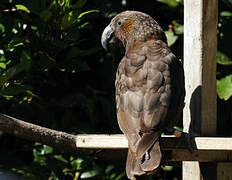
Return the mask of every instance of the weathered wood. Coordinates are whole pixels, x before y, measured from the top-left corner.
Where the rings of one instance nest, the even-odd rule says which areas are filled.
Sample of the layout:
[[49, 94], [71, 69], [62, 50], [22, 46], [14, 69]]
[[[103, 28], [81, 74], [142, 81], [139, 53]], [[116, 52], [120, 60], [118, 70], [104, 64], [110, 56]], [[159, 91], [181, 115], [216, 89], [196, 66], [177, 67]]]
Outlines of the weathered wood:
[[[208, 150], [213, 151], [232, 151], [232, 138], [208, 137], [198, 137], [192, 138], [192, 140], [191, 145], [189, 145], [185, 139], [183, 138], [177, 138], [173, 136], [169, 136], [167, 135], [162, 137], [160, 142], [162, 149], [167, 150], [172, 150], [176, 149], [178, 150], [182, 149], [186, 149], [190, 146], [195, 150], [199, 150], [204, 151]], [[77, 148], [94, 149], [126, 149], [128, 148], [128, 144], [127, 140], [124, 135], [120, 134], [109, 135], [105, 134], [95, 134], [89, 135], [77, 135], [76, 138], [76, 144]]]
[[[162, 136], [160, 143], [162, 148], [163, 154], [163, 161], [164, 163], [188, 161], [187, 165], [191, 165], [191, 161], [208, 162], [215, 162], [232, 161], [232, 138], [224, 138], [202, 137], [196, 137], [192, 139], [192, 153], [187, 149], [189, 146], [184, 138], [177, 138], [173, 136]], [[120, 134], [116, 135], [106, 135], [103, 134], [99, 135], [77, 135], [76, 142], [77, 149], [84, 149], [85, 151], [88, 149], [98, 151], [95, 155], [101, 159], [106, 160], [116, 160], [125, 159], [128, 146], [127, 140], [126, 140], [125, 136]], [[192, 168], [187, 170], [192, 174], [193, 172]], [[198, 164], [195, 164], [198, 168]], [[112, 157], [112, 153], [114, 154]]]
[[220, 180], [232, 180], [232, 172], [231, 174], [232, 170], [232, 166], [231, 163], [219, 163], [217, 167], [217, 173], [218, 171], [217, 175], [217, 179]]
[[74, 151], [76, 150], [75, 141], [76, 136], [64, 132], [58, 131], [43, 127], [30, 123], [11, 117], [4, 114], [0, 114], [0, 130], [16, 136], [20, 138], [23, 138], [32, 141], [40, 142], [40, 143], [52, 146], [58, 149], [60, 149], [66, 151]]
[[[189, 150], [185, 150], [181, 149], [181, 150], [176, 149], [170, 152], [172, 156], [164, 156], [164, 161], [172, 162], [187, 161], [196, 162], [194, 161], [205, 162], [231, 162], [232, 160], [232, 152], [230, 151], [221, 151], [203, 150], [205, 151], [199, 150], [191, 152]], [[168, 154], [168, 151], [164, 150], [164, 153]], [[194, 169], [190, 168], [191, 171], [194, 171], [192, 170]]]
[[[203, 137], [197, 137], [193, 138], [191, 144], [192, 148], [193, 148], [191, 153], [187, 148], [190, 146], [184, 138], [177, 138], [173, 136], [162, 136], [160, 143], [163, 151], [163, 161], [166, 162], [196, 161], [203, 162], [209, 162], [232, 161], [232, 138], [225, 138]], [[99, 158], [103, 158], [105, 160], [119, 159], [126, 156], [126, 153], [128, 146], [127, 140], [124, 135], [119, 134], [117, 135], [106, 135], [103, 134], [99, 135], [77, 135], [76, 142], [77, 149], [81, 149], [102, 150], [96, 154]], [[112, 152], [115, 154], [112, 156]], [[192, 174], [193, 172], [190, 168], [191, 172]]]
[[98, 149], [126, 149], [128, 148], [128, 144], [127, 140], [123, 134], [113, 135], [107, 135], [101, 134], [103, 135], [99, 135], [95, 134], [97, 135], [77, 135], [76, 138], [76, 144], [77, 148], [81, 148]]
[[[165, 164], [176, 163], [174, 164], [180, 163], [183, 161], [193, 162], [197, 161], [205, 163], [208, 162], [214, 163], [217, 162], [232, 162], [232, 152], [230, 151], [213, 151], [209, 150], [203, 151], [199, 150], [191, 152], [185, 149], [179, 149], [169, 150], [163, 149], [162, 154], [162, 160], [163, 164]], [[82, 149], [85, 151], [80, 151], [81, 153], [90, 154], [91, 154], [97, 157], [101, 160], [106, 161], [117, 160], [121, 160], [125, 161], [126, 159], [127, 149]], [[188, 170], [192, 172], [192, 167]]]
[[195, 0], [193, 1], [185, 0], [184, 21], [184, 64], [186, 83], [186, 103], [184, 115], [184, 130], [203, 136], [208, 136], [215, 135], [216, 131], [216, 63], [217, 41], [216, 37], [217, 19], [217, 1], [215, 0], [207, 1], [209, 0]]
[[193, 180], [192, 178], [194, 178], [194, 180], [199, 180], [203, 178], [201, 176], [199, 162], [184, 161], [182, 164], [182, 179], [185, 180]]
[[[186, 104], [183, 117], [184, 132], [189, 132], [195, 135], [208, 136], [216, 135], [216, 63], [217, 41], [216, 33], [217, 25], [217, 11], [218, 9], [217, 0], [196, 0], [192, 1], [186, 0], [184, 2], [184, 64], [186, 83]], [[199, 166], [199, 162], [183, 162], [183, 180], [197, 180], [202, 179]]]

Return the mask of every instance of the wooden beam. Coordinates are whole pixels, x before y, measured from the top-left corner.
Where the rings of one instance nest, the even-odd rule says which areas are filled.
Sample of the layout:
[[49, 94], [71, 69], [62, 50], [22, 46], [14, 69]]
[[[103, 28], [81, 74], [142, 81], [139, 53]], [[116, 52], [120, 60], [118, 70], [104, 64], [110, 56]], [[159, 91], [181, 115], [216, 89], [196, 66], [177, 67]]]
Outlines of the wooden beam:
[[[77, 135], [76, 138], [76, 147], [78, 148], [91, 149], [126, 149], [128, 148], [128, 144], [127, 140], [123, 134], [105, 135], [107, 134], [94, 134], [92, 135]], [[209, 137], [208, 137], [194, 137], [191, 142], [191, 146], [193, 151], [208, 151], [206, 150], [215, 151], [232, 151], [232, 138]], [[189, 145], [187, 141], [183, 138], [177, 138], [173, 136], [169, 136], [165, 135], [167, 136], [162, 136], [160, 143], [163, 150], [173, 150], [188, 149]]]
[[[190, 147], [185, 138], [177, 138], [173, 136], [162, 136], [160, 143], [161, 143], [161, 147], [163, 152], [163, 162], [165, 163], [187, 161], [212, 162], [219, 161], [223, 162], [224, 161], [232, 161], [232, 138], [196, 137], [191, 140], [192, 148], [191, 152], [186, 148]], [[100, 158], [106, 160], [121, 159], [125, 159], [128, 146], [127, 140], [123, 134], [107, 135], [102, 134], [100, 135], [94, 134], [92, 135], [77, 135], [76, 140], [76, 148], [80, 150], [82, 149], [88, 151], [92, 150], [97, 152], [95, 155]], [[112, 157], [112, 153], [114, 154]]]
[[[166, 154], [171, 153], [167, 156], [164, 156], [164, 162], [183, 162], [181, 161], [194, 162], [196, 161], [201, 162], [214, 162], [212, 163], [219, 162], [232, 162], [232, 152], [230, 151], [224, 151], [206, 150], [195, 150], [191, 152], [188, 150], [176, 150], [176, 149], [174, 150], [169, 152], [165, 150], [164, 149], [164, 154]], [[187, 171], [189, 171], [193, 172], [191, 167], [188, 168], [191, 168]]]
[[232, 173], [232, 168], [231, 163], [227, 163], [229, 162], [225, 163], [219, 163], [217, 167], [217, 171], [220, 173], [217, 173], [217, 179], [220, 180], [230, 180], [232, 179], [232, 175], [231, 171]]
[[[163, 149], [162, 154], [162, 160], [163, 164], [171, 164], [169, 163], [176, 164], [180, 163], [183, 161], [187, 161], [191, 163], [192, 162], [197, 161], [206, 163], [207, 162], [232, 162], [232, 152], [230, 151], [214, 151], [208, 150], [204, 151], [198, 150], [191, 152], [190, 151], [185, 149], [181, 149], [167, 150]], [[121, 160], [126, 161], [127, 149], [83, 149], [84, 151], [81, 150], [81, 149], [77, 152], [79, 153], [90, 154], [95, 156], [99, 158], [99, 160], [108, 161], [117, 160]], [[192, 170], [190, 167], [189, 171], [191, 171]]]
[[[193, 0], [195, 1], [184, 0], [184, 64], [186, 83], [186, 105], [184, 111], [183, 119], [184, 131], [199, 136], [216, 136], [216, 64], [217, 40], [216, 31], [217, 27], [218, 5], [216, 0]], [[200, 171], [200, 166], [199, 162], [183, 162], [183, 180], [197, 180], [204, 179]], [[208, 177], [209, 180], [212, 177]]]
[[123, 134], [113, 135], [103, 135], [105, 134], [100, 135], [94, 134], [96, 135], [77, 135], [76, 138], [76, 146], [77, 148], [94, 149], [127, 149], [128, 147], [128, 142], [124, 135]]

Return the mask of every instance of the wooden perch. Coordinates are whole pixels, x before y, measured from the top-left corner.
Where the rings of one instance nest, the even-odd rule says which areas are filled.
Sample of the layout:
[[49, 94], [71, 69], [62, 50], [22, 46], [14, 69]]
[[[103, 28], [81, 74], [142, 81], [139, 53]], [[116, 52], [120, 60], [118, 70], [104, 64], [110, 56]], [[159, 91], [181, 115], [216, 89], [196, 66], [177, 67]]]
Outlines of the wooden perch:
[[[119, 157], [125, 156], [128, 145], [126, 138], [122, 134], [106, 135], [103, 134], [99, 135], [73, 135], [63, 132], [52, 130], [48, 128], [43, 127], [22, 121], [12, 117], [6, 115], [0, 114], [0, 130], [1, 130], [10, 134], [14, 134], [15, 136], [29, 140], [38, 142], [60, 149], [64, 151], [71, 151], [75, 152], [79, 150], [85, 151], [94, 150], [96, 151], [95, 155], [99, 157], [104, 157], [105, 160], [114, 159], [119, 159]], [[176, 138], [172, 136], [163, 136], [161, 139], [161, 145], [163, 152], [163, 160], [167, 162], [168, 161], [198, 161], [204, 162], [215, 161], [232, 161], [232, 138], [197, 137], [193, 138], [188, 143], [187, 138]], [[193, 152], [190, 152], [187, 148], [191, 146]]]
[[26, 122], [17, 119], [3, 114], [0, 114], [0, 130], [16, 136], [22, 138], [32, 141], [40, 142], [40, 143], [55, 147], [59, 149], [69, 150], [76, 150], [76, 144], [75, 146], [76, 136], [74, 135], [68, 134], [66, 133], [53, 130]]

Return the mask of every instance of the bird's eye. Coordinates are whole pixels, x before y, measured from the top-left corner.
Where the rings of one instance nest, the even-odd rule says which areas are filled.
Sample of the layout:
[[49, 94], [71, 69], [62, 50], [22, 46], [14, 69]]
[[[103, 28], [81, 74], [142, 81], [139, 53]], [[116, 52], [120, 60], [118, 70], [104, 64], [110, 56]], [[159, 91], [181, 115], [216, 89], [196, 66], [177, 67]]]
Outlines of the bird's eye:
[[121, 20], [120, 22], [119, 20], [117, 24], [120, 26], [122, 24]]

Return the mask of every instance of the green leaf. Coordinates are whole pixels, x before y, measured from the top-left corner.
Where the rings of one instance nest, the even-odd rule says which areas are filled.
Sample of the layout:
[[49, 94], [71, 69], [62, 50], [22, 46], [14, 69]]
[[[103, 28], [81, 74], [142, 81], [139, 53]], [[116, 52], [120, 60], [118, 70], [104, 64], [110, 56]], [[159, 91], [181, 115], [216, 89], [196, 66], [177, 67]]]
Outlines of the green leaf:
[[55, 171], [52, 171], [49, 178], [47, 179], [52, 180], [59, 180], [59, 179], [54, 172]]
[[115, 180], [120, 180], [125, 179], [125, 172], [122, 173], [115, 178]]
[[227, 55], [220, 51], [217, 51], [217, 63], [223, 65], [232, 65], [232, 61]]
[[29, 52], [24, 51], [21, 53], [20, 62], [20, 63], [15, 65], [7, 70], [6, 74], [5, 75], [7, 79], [10, 79], [21, 72], [25, 70], [29, 70], [31, 63], [31, 58], [29, 54], [27, 53]]
[[92, 27], [90, 23], [89, 22], [85, 22], [85, 23], [79, 26], [78, 29], [83, 29], [83, 28], [87, 29], [91, 29]]
[[94, 177], [100, 174], [100, 170], [99, 169], [96, 169], [88, 171], [82, 173], [80, 177], [81, 179], [85, 179]]
[[32, 30], [37, 31], [38, 29], [38, 27], [36, 26], [31, 26], [31, 28]]
[[77, 19], [79, 20], [77, 21], [80, 21], [84, 19], [86, 19], [91, 15], [95, 15], [99, 13], [101, 11], [97, 10], [89, 10], [91, 11], [86, 11], [80, 14]]
[[157, 1], [165, 4], [171, 7], [177, 7], [178, 5], [179, 4], [177, 0], [157, 0]]
[[225, 17], [231, 17], [232, 16], [232, 12], [228, 11], [222, 11], [221, 13], [220, 11], [220, 16]]
[[65, 30], [65, 29], [69, 28], [73, 23], [74, 25], [74, 21], [73, 12], [69, 12], [69, 13], [64, 15], [61, 22], [61, 28]]
[[178, 38], [178, 36], [174, 34], [174, 32], [169, 31], [165, 31], [165, 34], [167, 38], [168, 45], [169, 47], [173, 45], [176, 41]]
[[2, 62], [0, 62], [0, 69], [6, 69], [6, 64]]
[[46, 9], [46, 2], [49, 2], [46, 0], [38, 0], [34, 1], [28, 0], [24, 0], [26, 1], [21, 1], [30, 11], [38, 15], [40, 14], [40, 12]]
[[65, 8], [68, 8], [66, 9], [70, 8], [70, 1], [72, 0], [65, 0]]
[[12, 49], [16, 47], [24, 45], [24, 38], [16, 38], [12, 39], [8, 45], [8, 49]]
[[227, 76], [218, 80], [217, 81], [217, 93], [220, 99], [228, 100], [232, 95], [232, 74], [231, 74]]
[[106, 172], [107, 174], [111, 172], [115, 167], [114, 165], [110, 164], [110, 166], [109, 164], [105, 170], [105, 174]]
[[30, 13], [30, 11], [26, 6], [19, 4], [14, 6], [17, 8], [15, 9], [19, 10], [26, 11], [24, 12]]
[[82, 158], [78, 158], [74, 160], [71, 162], [71, 164], [73, 169], [77, 170], [81, 170], [82, 168], [82, 167], [84, 160]]
[[34, 162], [38, 163], [39, 164], [41, 165], [39, 166], [47, 166], [47, 158], [44, 156], [39, 156], [41, 155], [35, 156], [34, 149], [33, 150], [34, 158]]
[[66, 1], [64, 0], [58, 0], [58, 3], [61, 7], [65, 5]]
[[175, 27], [174, 26], [175, 33], [178, 34], [183, 34], [184, 32], [184, 26], [179, 24]]
[[115, 179], [115, 178], [117, 174], [116, 173], [112, 173], [109, 178], [111, 180]]
[[27, 85], [22, 85], [15, 84], [11, 85], [8, 87], [4, 89], [0, 90], [0, 95], [5, 96], [13, 96], [19, 94], [24, 93], [28, 91], [31, 91], [32, 89], [32, 87]]
[[176, 126], [172, 127], [177, 130], [182, 132], [183, 130], [183, 128]]
[[167, 165], [162, 168], [164, 171], [172, 171], [173, 170], [173, 166], [167, 166]]
[[1, 75], [0, 78], [0, 86], [3, 86], [8, 80], [9, 79], [5, 76], [7, 75]]
[[61, 155], [54, 155], [54, 158], [62, 162], [67, 163], [69, 162]]
[[40, 156], [41, 154], [41, 148], [40, 150], [41, 144], [37, 142], [35, 144], [35, 148], [33, 148], [33, 154], [34, 158], [36, 158]]
[[78, 0], [76, 4], [73, 5], [73, 9], [80, 9], [81, 8], [86, 4], [87, 0]]
[[52, 147], [47, 145], [43, 145], [43, 149], [42, 150], [43, 154], [49, 154], [53, 153], [53, 148]]
[[2, 33], [5, 32], [5, 26], [2, 24], [0, 24], [0, 30]]

